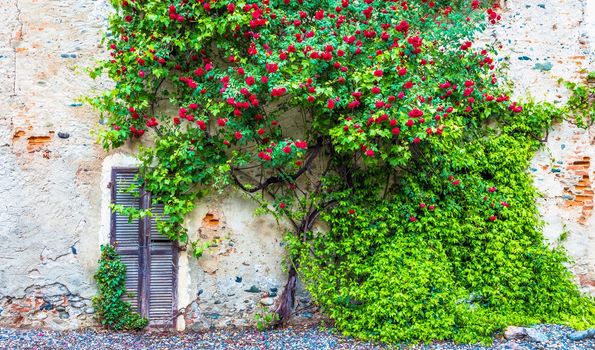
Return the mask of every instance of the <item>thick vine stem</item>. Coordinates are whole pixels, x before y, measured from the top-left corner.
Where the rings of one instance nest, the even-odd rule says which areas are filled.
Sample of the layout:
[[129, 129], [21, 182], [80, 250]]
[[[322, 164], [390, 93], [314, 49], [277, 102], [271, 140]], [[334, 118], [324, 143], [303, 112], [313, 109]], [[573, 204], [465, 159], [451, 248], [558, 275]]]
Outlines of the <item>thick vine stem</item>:
[[289, 269], [287, 281], [277, 306], [275, 312], [278, 316], [277, 320], [275, 322], [274, 326], [281, 326], [285, 324], [289, 319], [292, 313], [295, 303], [295, 294], [297, 283], [297, 268], [292, 262], [291, 268]]
[[[290, 268], [288, 272], [288, 277], [275, 311], [278, 317], [273, 326], [282, 326], [288, 321], [293, 311], [295, 304], [295, 291], [296, 291], [298, 275], [297, 270], [299, 266], [298, 262], [290, 258]], [[311, 207], [308, 215], [305, 216], [296, 235], [300, 238], [302, 242], [305, 242], [307, 238], [307, 232], [311, 230], [313, 226], [320, 214], [320, 211]], [[325, 208], [335, 203], [332, 200], [321, 207]]]

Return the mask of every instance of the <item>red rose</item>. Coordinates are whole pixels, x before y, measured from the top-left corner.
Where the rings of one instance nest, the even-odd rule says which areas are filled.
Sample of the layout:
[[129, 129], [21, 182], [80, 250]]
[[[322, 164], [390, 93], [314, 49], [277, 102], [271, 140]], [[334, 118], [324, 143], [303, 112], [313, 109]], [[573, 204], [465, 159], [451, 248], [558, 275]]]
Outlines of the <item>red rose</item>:
[[293, 144], [295, 144], [297, 148], [302, 149], [306, 149], [307, 147], [307, 141], [297, 141]]
[[418, 118], [422, 116], [423, 116], [424, 112], [416, 108], [413, 108], [408, 114], [409, 117], [412, 118]]
[[266, 66], [265, 64], [268, 73], [273, 73], [277, 71], [278, 69], [278, 65], [275, 63], [271, 63], [273, 64], [266, 63]]

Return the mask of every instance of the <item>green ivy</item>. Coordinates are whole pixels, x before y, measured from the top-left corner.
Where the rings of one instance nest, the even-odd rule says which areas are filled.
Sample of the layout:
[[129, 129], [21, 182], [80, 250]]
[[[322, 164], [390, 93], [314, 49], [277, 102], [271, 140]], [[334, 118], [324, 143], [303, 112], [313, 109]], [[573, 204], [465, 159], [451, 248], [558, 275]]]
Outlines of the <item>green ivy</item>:
[[[298, 257], [306, 287], [344, 334], [361, 338], [391, 342], [448, 340], [491, 343], [493, 334], [509, 325], [526, 325], [538, 323], [562, 323], [578, 328], [594, 327], [595, 323], [595, 301], [591, 298], [582, 296], [564, 264], [571, 262], [562, 247], [553, 248], [544, 243], [541, 220], [535, 203], [538, 195], [527, 169], [544, 133], [561, 115], [562, 110], [549, 103], [527, 103], [523, 114], [477, 131], [476, 137], [466, 140], [463, 133], [457, 140], [462, 147], [444, 148], [444, 153], [419, 163], [416, 172], [399, 174], [399, 190], [385, 198], [379, 188], [362, 186], [355, 191], [349, 190], [337, 196], [338, 205], [324, 213], [323, 219], [330, 224], [330, 231], [312, 234], [311, 241], [304, 243], [289, 235], [290, 252]], [[448, 176], [455, 168], [461, 174], [457, 185]], [[444, 181], [438, 180], [431, 173], [440, 174]]]
[[579, 127], [584, 128], [591, 126], [595, 120], [595, 108], [592, 103], [595, 99], [595, 71], [589, 73], [587, 78], [588, 84], [566, 81], [561, 81], [565, 87], [571, 91], [570, 97], [566, 104], [567, 112], [569, 119]]
[[98, 289], [98, 294], [92, 300], [93, 306], [95, 310], [95, 315], [100, 324], [110, 330], [140, 330], [147, 326], [148, 320], [132, 310], [131, 304], [122, 299], [127, 293], [125, 284], [126, 278], [126, 266], [121, 262], [120, 258], [115, 249], [112, 245], [102, 245], [98, 268], [94, 276]]

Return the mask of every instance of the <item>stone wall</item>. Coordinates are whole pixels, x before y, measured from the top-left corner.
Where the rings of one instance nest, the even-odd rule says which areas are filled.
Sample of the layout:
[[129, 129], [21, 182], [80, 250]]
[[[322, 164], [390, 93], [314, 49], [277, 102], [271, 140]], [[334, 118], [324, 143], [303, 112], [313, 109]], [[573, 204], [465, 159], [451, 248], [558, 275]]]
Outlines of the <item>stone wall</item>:
[[[109, 86], [107, 82], [89, 80], [81, 69], [106, 52], [98, 45], [109, 8], [106, 0], [0, 0], [0, 145], [0, 326], [46, 327], [65, 330], [93, 325], [90, 299], [96, 290], [92, 279], [101, 244], [109, 240], [109, 170], [113, 166], [135, 164], [128, 150], [108, 155], [95, 143], [91, 132], [99, 117], [75, 98]], [[253, 205], [237, 194], [204, 199], [188, 221], [191, 234], [205, 238], [219, 237], [223, 241], [198, 261], [182, 252], [179, 261], [179, 326], [195, 330], [214, 326], [243, 325], [252, 322], [254, 311], [271, 304], [284, 283], [281, 239], [283, 228], [270, 218], [252, 216]], [[487, 34], [502, 43], [502, 58], [509, 61], [518, 95], [529, 92], [538, 99], [563, 100], [566, 92], [555, 84], [558, 77], [575, 80], [585, 76], [580, 69], [593, 70], [594, 57], [588, 34], [594, 32], [595, 3], [587, 0], [507, 1], [504, 21]], [[565, 229], [569, 236], [564, 244], [577, 262], [571, 267], [584, 289], [595, 294], [595, 223], [592, 215], [595, 160], [594, 129], [580, 130], [564, 122], [550, 133], [546, 148], [538, 154], [531, 169], [538, 187], [544, 194], [539, 204], [546, 223], [546, 237], [554, 242]], [[301, 293], [298, 320], [311, 317], [309, 300]]]
[[[95, 289], [92, 277], [98, 254], [97, 233], [99, 229], [100, 199], [100, 185], [99, 170], [104, 156], [89, 133], [98, 118], [74, 99], [97, 86], [75, 68], [89, 64], [99, 51], [99, 30], [105, 24], [106, 1], [15, 1], [1, 0], [0, 7], [0, 154], [0, 325], [46, 326], [54, 328], [73, 328], [85, 325], [84, 314]], [[85, 305], [78, 307], [71, 305], [84, 300]]]
[[[515, 85], [516, 96], [529, 95], [536, 99], [562, 103], [568, 98], [568, 91], [557, 83], [560, 78], [571, 81], [585, 80], [588, 72], [595, 71], [595, 49], [592, 44], [595, 37], [595, 2], [587, 0], [545, 1], [507, 1], [503, 3], [504, 9], [503, 22], [488, 33], [501, 44], [501, 59], [506, 60], [510, 68], [509, 74]], [[538, 202], [545, 224], [544, 235], [555, 245], [565, 231], [568, 236], [563, 243], [575, 261], [571, 268], [585, 292], [595, 294], [595, 219], [593, 215], [595, 168], [595, 126], [586, 130], [578, 128], [570, 122], [562, 122], [549, 133], [545, 147], [534, 158], [530, 170], [534, 176], [536, 186], [544, 196]]]

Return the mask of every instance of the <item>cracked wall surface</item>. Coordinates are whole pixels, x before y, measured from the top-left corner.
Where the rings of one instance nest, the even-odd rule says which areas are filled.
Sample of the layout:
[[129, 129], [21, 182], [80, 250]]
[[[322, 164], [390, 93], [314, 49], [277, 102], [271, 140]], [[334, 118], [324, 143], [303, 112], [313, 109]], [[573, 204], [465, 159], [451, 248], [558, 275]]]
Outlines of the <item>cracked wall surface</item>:
[[[584, 81], [589, 71], [595, 71], [595, 50], [593, 43], [595, 36], [595, 1], [587, 0], [545, 1], [504, 1], [503, 22], [488, 32], [502, 45], [500, 58], [509, 64], [509, 74], [515, 85], [515, 96], [530, 95], [536, 99], [563, 103], [568, 97], [568, 91], [558, 83], [559, 78], [570, 81]], [[544, 234], [548, 240], [555, 243], [564, 231], [569, 235], [563, 244], [575, 261], [571, 268], [585, 292], [595, 294], [595, 219], [593, 215], [593, 195], [595, 188], [595, 126], [585, 129], [578, 128], [570, 122], [565, 121], [557, 125], [549, 134], [545, 146], [535, 157], [529, 170], [534, 176], [535, 184], [543, 195], [538, 203], [545, 225]]]
[[[99, 117], [76, 98], [107, 86], [105, 82], [90, 80], [80, 68], [90, 65], [100, 55], [106, 54], [100, 46], [100, 32], [105, 26], [109, 8], [107, 0], [0, 1], [0, 88], [0, 326], [45, 327], [60, 329], [80, 328], [92, 324], [90, 301], [96, 290], [92, 277], [97, 265], [100, 243], [108, 242], [109, 226], [102, 221], [109, 204], [104, 198], [109, 181], [102, 176], [103, 171], [126, 160], [125, 151], [108, 155], [96, 143], [90, 132]], [[190, 229], [196, 236], [217, 233], [223, 242], [220, 246], [207, 252], [201, 261], [181, 255], [180, 294], [181, 323], [192, 330], [232, 324], [242, 325], [253, 321], [252, 313], [264, 304], [269, 304], [286, 279], [280, 263], [284, 253], [280, 243], [282, 231], [272, 219], [253, 218], [250, 204], [239, 198], [229, 200], [223, 197], [203, 203], [190, 221]], [[217, 213], [220, 220], [213, 217], [211, 226], [202, 229], [203, 217]], [[227, 221], [223, 221], [223, 211], [235, 213]]]
[[[75, 98], [98, 85], [76, 71], [76, 65], [84, 66], [91, 63], [100, 50], [98, 30], [104, 25], [107, 11], [106, 2], [0, 0], [0, 11], [0, 143], [0, 325], [45, 326], [53, 328], [72, 328], [82, 326], [95, 289], [92, 280], [96, 256], [96, 240], [85, 239], [85, 235], [98, 229], [99, 211], [98, 203], [99, 169], [103, 155], [88, 133], [98, 118], [85, 107], [81, 107]], [[63, 58], [62, 53], [70, 53], [73, 58]]]
[[[125, 151], [107, 155], [95, 142], [90, 132], [99, 117], [75, 98], [108, 86], [107, 82], [90, 80], [80, 69], [105, 53], [99, 44], [109, 8], [107, 0], [0, 0], [0, 192], [0, 326], [45, 327], [59, 329], [71, 329], [93, 325], [90, 297], [96, 292], [92, 278], [99, 253], [99, 244], [108, 240], [109, 225], [105, 220], [109, 198], [105, 173], [114, 165], [131, 165]], [[188, 225], [193, 236], [208, 239], [217, 237], [222, 241], [198, 260], [181, 253], [179, 273], [180, 321], [187, 329], [198, 330], [229, 325], [244, 325], [253, 321], [253, 312], [273, 304], [285, 281], [280, 264], [283, 258], [281, 242], [283, 228], [269, 218], [252, 216], [252, 204], [232, 194], [204, 200], [189, 218]], [[568, 93], [555, 82], [560, 77], [576, 81], [584, 77], [586, 71], [595, 69], [592, 41], [595, 34], [595, 1], [580, 0], [548, 1], [517, 0], [505, 2], [504, 20], [485, 35], [502, 43], [501, 59], [508, 61], [517, 96], [530, 92], [535, 98], [563, 102]], [[530, 169], [543, 196], [539, 203], [546, 225], [545, 236], [553, 242], [567, 229], [569, 235], [565, 245], [576, 262], [570, 267], [585, 290], [595, 294], [595, 220], [592, 215], [595, 168], [595, 129], [581, 130], [565, 122], [550, 133], [546, 148], [536, 156]], [[300, 292], [298, 320], [312, 317], [310, 300]]]

